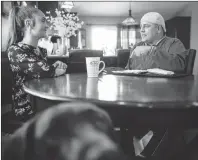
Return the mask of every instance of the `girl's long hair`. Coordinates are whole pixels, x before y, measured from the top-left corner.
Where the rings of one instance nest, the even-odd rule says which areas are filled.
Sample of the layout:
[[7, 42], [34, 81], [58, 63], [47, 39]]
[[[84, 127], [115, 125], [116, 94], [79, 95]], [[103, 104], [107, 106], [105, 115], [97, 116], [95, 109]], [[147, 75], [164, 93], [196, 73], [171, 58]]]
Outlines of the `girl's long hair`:
[[7, 48], [11, 45], [18, 42], [22, 41], [22, 40], [24, 36], [24, 31], [25, 25], [24, 23], [25, 19], [33, 19], [33, 26], [35, 22], [34, 19], [34, 14], [38, 13], [40, 11], [36, 8], [30, 7], [16, 6], [14, 7], [13, 7], [9, 14], [9, 26], [10, 24], [9, 31], [9, 36], [7, 46]]

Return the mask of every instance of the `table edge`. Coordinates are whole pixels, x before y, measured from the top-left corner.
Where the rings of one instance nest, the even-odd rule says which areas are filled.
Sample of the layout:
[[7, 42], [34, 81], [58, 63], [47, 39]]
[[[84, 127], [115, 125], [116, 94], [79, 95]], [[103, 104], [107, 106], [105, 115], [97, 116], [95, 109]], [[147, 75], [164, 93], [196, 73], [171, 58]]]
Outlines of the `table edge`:
[[[175, 108], [173, 109], [177, 110], [176, 109], [182, 110], [185, 109], [194, 108], [198, 109], [198, 102], [194, 101], [173, 102], [132, 102], [114, 101], [108, 101], [92, 99], [79, 98], [67, 97], [62, 97], [53, 95], [45, 94], [42, 93], [37, 91], [34, 91], [28, 88], [24, 85], [23, 89], [24, 89], [25, 92], [33, 96], [34, 96], [45, 99], [55, 101], [63, 101], [76, 102], [80, 102], [84, 101], [97, 104], [100, 105], [105, 105], [109, 107], [114, 106], [125, 106], [126, 108], [133, 107], [143, 108], [152, 109], [152, 108], [159, 109], [166, 109], [166, 110]], [[180, 106], [182, 105], [185, 107], [177, 107]], [[168, 109], [167, 107], [168, 105]], [[157, 106], [159, 107], [156, 107]]]

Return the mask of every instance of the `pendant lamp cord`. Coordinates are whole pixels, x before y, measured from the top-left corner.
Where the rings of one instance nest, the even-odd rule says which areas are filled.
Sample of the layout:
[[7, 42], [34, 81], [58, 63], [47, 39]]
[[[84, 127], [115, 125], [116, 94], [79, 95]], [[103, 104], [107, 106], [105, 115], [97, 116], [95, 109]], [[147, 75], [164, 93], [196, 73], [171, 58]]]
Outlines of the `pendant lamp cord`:
[[129, 8], [129, 16], [131, 17], [132, 16], [131, 9], [131, 2], [129, 2], [130, 7]]

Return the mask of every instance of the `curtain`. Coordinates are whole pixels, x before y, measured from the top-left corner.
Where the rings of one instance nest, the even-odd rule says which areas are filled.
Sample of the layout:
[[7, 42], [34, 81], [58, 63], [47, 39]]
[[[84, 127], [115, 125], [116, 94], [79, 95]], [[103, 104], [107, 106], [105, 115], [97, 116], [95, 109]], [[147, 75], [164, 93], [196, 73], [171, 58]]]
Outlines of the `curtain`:
[[121, 25], [117, 25], [117, 43], [116, 48], [119, 49], [121, 48], [121, 28], [122, 26]]
[[128, 49], [129, 47], [129, 36], [128, 27], [126, 26], [122, 26], [121, 31], [121, 48], [124, 49]]
[[87, 49], [91, 49], [92, 47], [92, 41], [91, 36], [92, 38], [92, 31], [91, 33], [92, 27], [92, 25], [90, 24], [86, 24], [86, 47]]

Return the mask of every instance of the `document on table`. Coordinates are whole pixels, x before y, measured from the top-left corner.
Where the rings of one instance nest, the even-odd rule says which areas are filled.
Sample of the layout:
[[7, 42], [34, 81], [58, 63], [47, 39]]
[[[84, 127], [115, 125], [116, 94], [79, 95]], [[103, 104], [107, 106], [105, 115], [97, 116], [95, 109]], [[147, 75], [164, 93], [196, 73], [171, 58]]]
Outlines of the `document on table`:
[[145, 70], [123, 70], [119, 71], [111, 71], [114, 73], [131, 73], [136, 74], [147, 73], [149, 71]]
[[129, 73], [134, 74], [138, 74], [151, 73], [161, 75], [172, 75], [175, 73], [172, 71], [165, 70], [158, 68], [152, 68], [154, 69], [140, 70], [128, 70], [114, 71], [111, 72], [115, 73], [124, 73], [128, 74], [126, 73], [131, 74]]
[[151, 69], [147, 69], [148, 72], [151, 73], [163, 75], [172, 75], [175, 73], [172, 71], [165, 70], [158, 68], [155, 68]]

